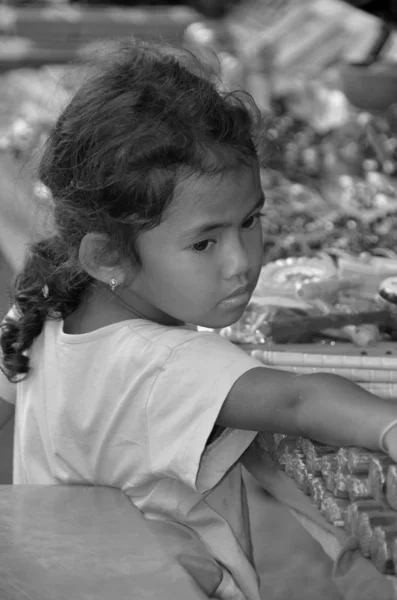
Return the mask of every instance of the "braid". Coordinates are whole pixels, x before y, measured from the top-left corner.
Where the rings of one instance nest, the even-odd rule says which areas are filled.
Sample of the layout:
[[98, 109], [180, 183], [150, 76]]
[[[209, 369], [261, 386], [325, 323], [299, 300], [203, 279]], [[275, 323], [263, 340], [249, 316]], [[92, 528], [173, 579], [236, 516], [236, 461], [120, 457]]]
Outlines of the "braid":
[[17, 376], [29, 373], [29, 358], [27, 353], [35, 338], [39, 336], [41, 332], [46, 319], [63, 319], [78, 307], [81, 297], [91, 279], [84, 271], [74, 273], [68, 267], [68, 258], [66, 252], [59, 251], [62, 247], [58, 236], [35, 243], [31, 248], [23, 269], [16, 278], [12, 301], [17, 314], [13, 317], [7, 317], [1, 326], [1, 346], [3, 357], [3, 371], [12, 382], [21, 378]]

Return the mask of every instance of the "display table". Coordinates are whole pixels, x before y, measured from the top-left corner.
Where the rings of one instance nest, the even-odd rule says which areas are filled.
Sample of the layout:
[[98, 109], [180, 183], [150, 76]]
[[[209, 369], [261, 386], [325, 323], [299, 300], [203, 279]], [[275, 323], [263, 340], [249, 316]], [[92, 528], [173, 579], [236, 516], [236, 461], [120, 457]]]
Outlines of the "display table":
[[[335, 532], [334, 536], [331, 532], [325, 530], [315, 522], [314, 522], [298, 512], [292, 509], [291, 512], [297, 518], [300, 523], [316, 541], [318, 541], [328, 556], [334, 561], [336, 560], [342, 548], [342, 546], [345, 536], [342, 532]], [[394, 597], [397, 600], [397, 577], [388, 577], [388, 579], [392, 584], [394, 592]], [[368, 569], [374, 569], [374, 567], [368, 562]]]
[[[264, 464], [263, 487], [282, 505], [289, 508], [290, 512], [310, 535], [319, 544], [335, 564], [342, 550], [346, 550], [349, 539], [344, 530], [327, 522], [321, 513], [313, 504], [311, 499], [300, 491], [294, 481], [278, 469], [272, 474]], [[355, 589], [356, 577], [366, 580], [367, 584], [376, 589], [382, 588], [381, 595], [377, 596], [379, 600], [384, 598], [397, 600], [397, 578], [382, 575], [369, 560], [364, 558], [360, 553], [349, 553], [348, 566], [336, 569], [335, 576], [339, 581], [340, 588], [348, 598], [356, 598], [360, 597]]]
[[205, 598], [179, 564], [166, 555], [156, 536], [146, 523], [144, 519], [122, 492], [112, 488], [77, 486], [0, 485], [0, 596], [2, 600], [50, 600], [93, 599], [97, 600], [157, 598], [163, 600], [181, 598], [188, 600], [199, 600]]
[[[350, 460], [353, 455], [359, 455], [360, 451], [354, 448], [345, 467], [338, 461], [332, 469], [339, 472], [334, 486], [317, 461], [316, 452], [312, 453], [305, 439], [301, 440], [298, 448], [291, 437], [281, 441], [269, 434], [261, 434], [260, 446], [264, 450], [259, 461], [254, 459], [256, 477], [267, 491], [282, 504], [287, 507], [312, 538], [318, 542], [335, 564], [335, 579], [341, 582], [341, 591], [349, 592], [356, 587], [355, 578], [365, 579], [368, 584], [382, 589], [378, 598], [397, 598], [397, 578], [380, 574], [375, 565], [385, 573], [392, 573], [379, 560], [379, 556], [371, 551], [371, 560], [364, 558], [363, 542], [364, 532], [353, 529], [354, 535], [349, 536], [343, 525], [347, 518], [341, 511], [347, 511], [348, 505], [361, 498], [375, 498], [372, 492], [356, 487], [359, 480], [369, 476], [365, 469], [359, 472]], [[252, 354], [266, 366], [274, 368], [287, 368], [294, 363], [298, 373], [305, 359], [320, 372], [326, 363], [325, 358], [336, 363], [341, 358], [346, 365], [355, 362], [365, 371], [365, 361], [380, 364], [386, 369], [396, 370], [396, 342], [382, 343], [362, 349], [348, 343], [322, 344], [288, 344], [265, 346], [245, 344], [241, 346], [245, 352]], [[352, 488], [339, 487], [349, 479], [356, 482]], [[317, 495], [317, 483], [323, 486], [324, 496]], [[328, 449], [329, 456], [336, 458], [336, 450]], [[340, 512], [335, 507], [338, 502], [343, 503]], [[371, 372], [376, 381], [377, 371], [375, 367]], [[352, 596], [347, 593], [347, 597], [360, 597], [355, 590]], [[342, 455], [348, 448], [341, 448]]]

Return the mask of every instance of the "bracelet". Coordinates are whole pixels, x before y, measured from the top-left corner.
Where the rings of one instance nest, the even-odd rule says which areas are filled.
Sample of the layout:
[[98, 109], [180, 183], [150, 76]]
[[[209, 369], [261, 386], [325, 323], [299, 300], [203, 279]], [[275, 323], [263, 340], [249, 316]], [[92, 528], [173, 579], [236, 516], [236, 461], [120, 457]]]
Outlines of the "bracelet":
[[379, 445], [381, 450], [387, 454], [387, 450], [384, 446], [384, 439], [387, 434], [392, 429], [397, 426], [397, 418], [396, 418], [387, 425], [382, 431], [379, 438]]

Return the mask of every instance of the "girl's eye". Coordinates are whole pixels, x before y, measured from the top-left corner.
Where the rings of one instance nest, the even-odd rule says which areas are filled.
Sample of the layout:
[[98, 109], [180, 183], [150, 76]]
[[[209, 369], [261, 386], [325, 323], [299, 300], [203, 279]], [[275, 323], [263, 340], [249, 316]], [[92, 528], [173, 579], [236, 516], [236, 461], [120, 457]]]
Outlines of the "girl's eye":
[[248, 218], [243, 224], [242, 227], [245, 229], [252, 229], [258, 224], [260, 217], [263, 214], [261, 213], [256, 213]]
[[212, 245], [215, 241], [207, 239], [196, 243], [192, 245], [192, 248], [195, 252], [200, 253], [207, 251]]

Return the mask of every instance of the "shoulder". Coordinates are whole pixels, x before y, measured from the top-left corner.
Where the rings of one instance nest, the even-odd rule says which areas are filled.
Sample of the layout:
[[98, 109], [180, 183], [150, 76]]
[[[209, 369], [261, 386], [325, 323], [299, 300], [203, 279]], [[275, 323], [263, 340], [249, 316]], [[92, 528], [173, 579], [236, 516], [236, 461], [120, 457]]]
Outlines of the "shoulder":
[[183, 327], [169, 327], [143, 320], [131, 320], [111, 325], [91, 332], [79, 335], [70, 335], [63, 333], [62, 321], [46, 321], [41, 345], [43, 350], [52, 353], [55, 345], [67, 352], [72, 350], [75, 360], [78, 356], [97, 359], [102, 364], [105, 356], [113, 364], [117, 363], [130, 369], [132, 358], [135, 367], [139, 364], [170, 370], [175, 367], [178, 372], [182, 368], [195, 366], [196, 373], [217, 371], [219, 374], [222, 370], [238, 364], [244, 365], [244, 370], [257, 366], [258, 362], [217, 333], [196, 330]]
[[131, 321], [128, 326], [129, 331], [155, 347], [167, 349], [170, 353], [187, 350], [190, 347], [199, 348], [209, 348], [222, 350], [226, 349], [230, 352], [240, 353], [241, 351], [234, 347], [229, 341], [217, 334], [209, 331], [200, 331], [187, 327], [169, 327], [146, 321]]
[[215, 332], [194, 330], [182, 327], [165, 327], [154, 324], [151, 326], [134, 326], [134, 333], [143, 337], [153, 347], [153, 351], [167, 356], [166, 365], [169, 369], [174, 365], [179, 365], [179, 368], [195, 366], [195, 373], [204, 372], [210, 373], [214, 371], [221, 373], [223, 369], [233, 368], [239, 365], [245, 370], [259, 366], [258, 362], [237, 346]]

